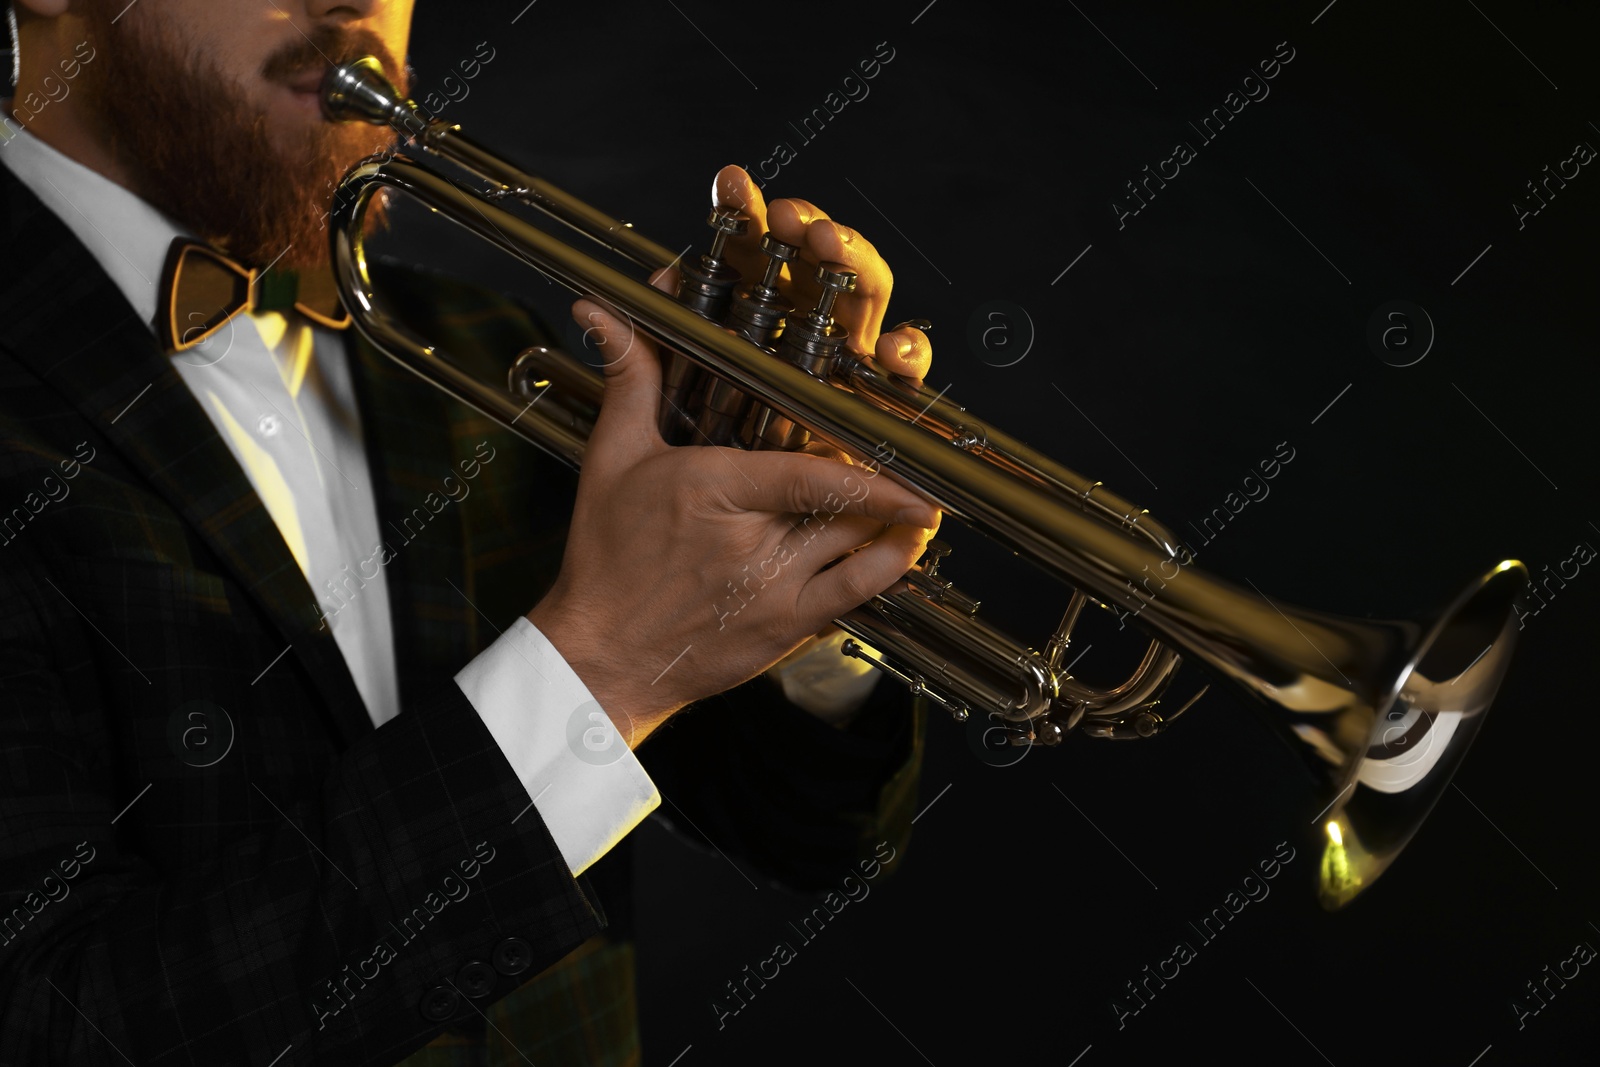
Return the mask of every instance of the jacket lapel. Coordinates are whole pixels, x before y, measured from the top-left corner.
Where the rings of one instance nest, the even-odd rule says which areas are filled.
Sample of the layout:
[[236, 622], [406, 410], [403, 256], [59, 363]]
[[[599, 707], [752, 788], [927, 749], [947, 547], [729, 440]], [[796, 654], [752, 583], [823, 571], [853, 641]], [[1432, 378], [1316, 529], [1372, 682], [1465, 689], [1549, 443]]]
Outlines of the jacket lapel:
[[330, 630], [319, 626], [317, 600], [257, 494], [199, 404], [156, 345], [153, 334], [71, 232], [6, 168], [0, 165], [0, 231], [7, 254], [0, 262], [0, 345], [61, 395], [192, 527], [277, 627], [287, 649], [305, 670], [340, 734], [349, 741], [372, 729], [362, 701]]

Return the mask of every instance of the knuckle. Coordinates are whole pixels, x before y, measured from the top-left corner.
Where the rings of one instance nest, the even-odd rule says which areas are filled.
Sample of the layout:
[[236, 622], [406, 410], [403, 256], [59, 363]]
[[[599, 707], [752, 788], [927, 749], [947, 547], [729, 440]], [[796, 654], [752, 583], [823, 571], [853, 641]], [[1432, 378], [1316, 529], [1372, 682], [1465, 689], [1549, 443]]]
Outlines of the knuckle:
[[793, 614], [790, 610], [767, 612], [757, 620], [756, 629], [762, 643], [775, 644], [786, 643], [787, 638], [797, 628]]
[[698, 483], [709, 480], [712, 473], [714, 447], [683, 447], [675, 455], [684, 468], [684, 475]]
[[802, 479], [795, 479], [786, 484], [783, 496], [785, 510], [794, 513], [802, 513], [810, 511], [812, 495], [809, 489], [809, 485]]
[[784, 509], [789, 512], [798, 513], [810, 510], [814, 493], [810, 478], [810, 463], [814, 462], [816, 457], [808, 457], [802, 462], [797, 454], [794, 462], [786, 464], [784, 471], [785, 479], [780, 497]]

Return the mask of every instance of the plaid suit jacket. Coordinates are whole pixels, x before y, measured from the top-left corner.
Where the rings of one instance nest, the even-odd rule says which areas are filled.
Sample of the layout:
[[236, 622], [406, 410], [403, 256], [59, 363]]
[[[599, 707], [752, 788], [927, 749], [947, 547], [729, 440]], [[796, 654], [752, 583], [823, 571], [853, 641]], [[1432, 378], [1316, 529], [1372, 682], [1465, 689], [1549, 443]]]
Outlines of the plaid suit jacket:
[[[637, 1064], [627, 842], [574, 880], [521, 784], [451, 676], [544, 591], [559, 567], [576, 476], [351, 338], [348, 342], [385, 537], [403, 711], [375, 730], [309, 587], [256, 493], [186, 387], [89, 252], [4, 167], [0, 167], [0, 875], [0, 1064], [320, 1063], [354, 1064]], [[880, 839], [903, 846], [916, 787], [921, 717], [885, 688], [851, 731], [836, 731], [797, 711], [763, 678], [678, 716], [639, 752], [676, 818], [771, 877], [800, 888], [826, 888]], [[494, 373], [542, 331], [515, 303], [463, 285], [397, 268], [391, 280], [421, 330]]]

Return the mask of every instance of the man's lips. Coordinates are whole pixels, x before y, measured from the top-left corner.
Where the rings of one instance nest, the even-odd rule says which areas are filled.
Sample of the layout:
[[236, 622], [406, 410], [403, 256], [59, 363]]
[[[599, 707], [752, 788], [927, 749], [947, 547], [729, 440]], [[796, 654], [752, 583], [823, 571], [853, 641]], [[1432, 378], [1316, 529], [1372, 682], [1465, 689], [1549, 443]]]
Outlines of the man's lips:
[[323, 86], [330, 66], [321, 62], [287, 75], [270, 74], [266, 77], [270, 82], [283, 88], [290, 96], [298, 110], [317, 117], [322, 117], [322, 104]]
[[319, 93], [325, 74], [325, 69], [320, 67], [309, 69], [286, 80], [284, 84], [293, 91], [304, 93]]
[[320, 114], [321, 108], [321, 92], [325, 69], [321, 67], [308, 69], [289, 78], [283, 80], [279, 83], [293, 95], [296, 102], [303, 110]]

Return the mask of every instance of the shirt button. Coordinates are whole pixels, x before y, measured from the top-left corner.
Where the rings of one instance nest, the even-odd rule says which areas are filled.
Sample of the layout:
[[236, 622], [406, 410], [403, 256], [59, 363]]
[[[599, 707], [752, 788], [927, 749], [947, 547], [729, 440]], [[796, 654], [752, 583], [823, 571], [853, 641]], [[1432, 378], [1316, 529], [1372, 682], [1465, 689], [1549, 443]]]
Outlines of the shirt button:
[[503, 940], [494, 950], [491, 958], [495, 969], [506, 976], [513, 976], [523, 973], [531, 966], [532, 959], [531, 946], [525, 940], [513, 937]]
[[462, 993], [471, 998], [479, 998], [487, 995], [494, 988], [496, 977], [494, 970], [486, 963], [472, 959], [462, 966], [456, 977], [456, 986]]
[[281, 426], [281, 419], [273, 413], [262, 414], [258, 422], [258, 431], [262, 437], [272, 437], [279, 433]]
[[431, 1022], [443, 1022], [449, 1020], [456, 1012], [460, 998], [456, 991], [445, 985], [438, 985], [428, 990], [423, 996], [420, 1007], [423, 1017]]

